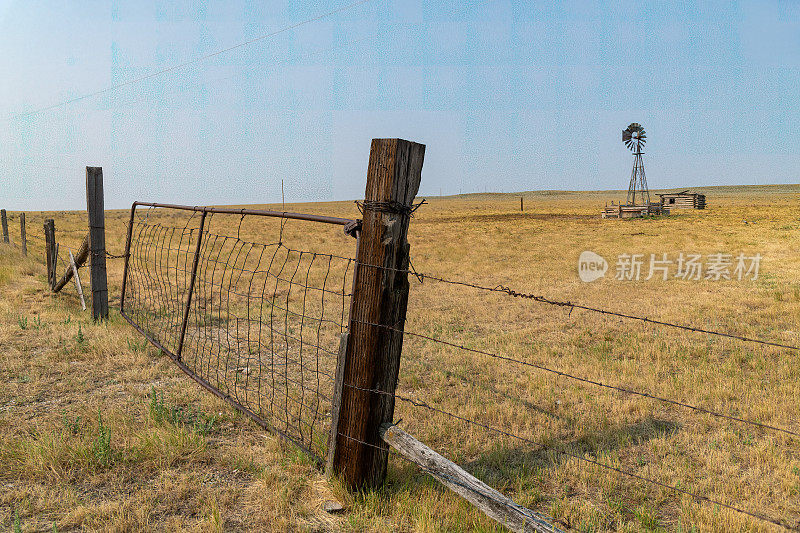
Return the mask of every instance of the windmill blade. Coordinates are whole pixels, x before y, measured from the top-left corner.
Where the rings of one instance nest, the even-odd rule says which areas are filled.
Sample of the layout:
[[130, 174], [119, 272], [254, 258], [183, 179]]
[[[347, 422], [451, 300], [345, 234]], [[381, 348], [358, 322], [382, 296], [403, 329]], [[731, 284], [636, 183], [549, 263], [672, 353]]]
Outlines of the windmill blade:
[[642, 127], [640, 123], [632, 122], [627, 128], [622, 131], [622, 140], [626, 147], [635, 152], [641, 152], [641, 149], [646, 142], [646, 136], [644, 128]]

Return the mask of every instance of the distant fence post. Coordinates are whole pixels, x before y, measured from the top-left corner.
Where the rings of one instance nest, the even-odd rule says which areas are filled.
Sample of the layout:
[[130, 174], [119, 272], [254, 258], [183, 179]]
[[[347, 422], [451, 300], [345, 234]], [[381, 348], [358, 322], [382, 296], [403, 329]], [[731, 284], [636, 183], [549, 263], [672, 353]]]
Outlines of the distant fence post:
[[21, 244], [22, 254], [27, 257], [27, 250], [26, 227], [26, 216], [23, 211], [20, 215], [20, 226]]
[[8, 244], [10, 242], [9, 239], [8, 224], [7, 217], [7, 213], [5, 209], [1, 209], [0, 212], [0, 217], [2, 225], [3, 242]]
[[53, 288], [55, 284], [56, 270], [55, 260], [56, 262], [55, 236], [54, 219], [46, 219], [44, 222], [45, 246], [45, 256], [47, 271], [47, 276], [49, 287]]
[[401, 139], [373, 139], [369, 159], [362, 225], [358, 248], [349, 327], [345, 349], [340, 351], [340, 358], [334, 405], [339, 405], [331, 432], [328, 466], [329, 473], [339, 475], [351, 489], [380, 486], [385, 477], [389, 449], [378, 434], [381, 424], [392, 421], [403, 337], [399, 331], [404, 327], [409, 287], [407, 272], [409, 264], [409, 247], [407, 236], [412, 203], [420, 185], [425, 146]]
[[90, 277], [92, 300], [92, 316], [94, 320], [108, 319], [108, 294], [107, 283], [104, 216], [103, 175], [101, 167], [90, 167], [86, 166], [86, 187], [89, 228], [89, 249], [91, 264]]

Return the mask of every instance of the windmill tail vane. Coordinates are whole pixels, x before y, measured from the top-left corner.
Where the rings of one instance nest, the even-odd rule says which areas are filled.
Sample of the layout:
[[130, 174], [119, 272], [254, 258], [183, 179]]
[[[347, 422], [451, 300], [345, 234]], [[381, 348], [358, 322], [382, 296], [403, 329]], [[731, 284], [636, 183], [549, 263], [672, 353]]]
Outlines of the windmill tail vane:
[[646, 134], [644, 128], [638, 123], [631, 123], [626, 129], [622, 131], [622, 141], [634, 154], [634, 162], [629, 185], [628, 193], [626, 201], [627, 205], [650, 205], [650, 196], [645, 173], [642, 157], [642, 150], [646, 142]]

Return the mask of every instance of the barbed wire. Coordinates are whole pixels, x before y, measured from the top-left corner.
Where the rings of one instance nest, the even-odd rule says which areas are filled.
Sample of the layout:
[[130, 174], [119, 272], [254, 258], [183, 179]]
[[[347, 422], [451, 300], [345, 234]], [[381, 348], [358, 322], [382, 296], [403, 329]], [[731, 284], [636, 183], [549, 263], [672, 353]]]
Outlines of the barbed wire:
[[458, 280], [451, 280], [438, 276], [418, 272], [413, 269], [402, 269], [381, 265], [376, 265], [358, 262], [358, 266], [388, 270], [413, 275], [421, 282], [425, 279], [442, 283], [466, 287], [488, 292], [501, 293], [517, 298], [526, 299], [553, 306], [569, 308], [570, 312], [574, 309], [578, 309], [605, 315], [644, 322], [650, 324], [733, 339], [746, 342], [775, 347], [800, 351], [800, 346], [754, 338], [740, 335], [654, 319], [644, 316], [634, 315], [568, 301], [558, 300], [535, 294], [520, 292], [503, 285], [489, 286]]
[[123, 259], [131, 255], [123, 252], [122, 254], [113, 254], [105, 250], [100, 251], [89, 251], [91, 257], [96, 257], [103, 256], [108, 259]]
[[405, 335], [408, 335], [455, 348], [524, 366], [530, 367], [569, 379], [628, 394], [634, 395], [700, 412], [712, 416], [765, 429], [784, 433], [796, 437], [800, 437], [800, 432], [795, 431], [710, 410], [706, 408], [667, 398], [657, 396], [650, 393], [609, 384], [547, 367], [543, 365], [521, 360], [495, 353], [468, 347], [455, 343], [443, 340], [427, 335], [408, 331], [386, 325], [352, 319], [351, 321], [370, 326], [378, 327]]
[[366, 200], [362, 201], [354, 201], [361, 214], [363, 214], [368, 211], [389, 213], [402, 215], [410, 218], [418, 208], [427, 203], [425, 198], [418, 203], [411, 205], [407, 205], [403, 203], [395, 201], [391, 201], [387, 202]]
[[800, 522], [792, 525], [782, 519], [743, 509], [681, 488], [673, 485], [640, 475], [634, 472], [573, 453], [554, 446], [542, 443], [534, 440], [445, 410], [431, 405], [423, 400], [415, 399], [400, 394], [369, 388], [361, 387], [348, 383], [343, 383], [345, 387], [360, 391], [394, 398], [408, 404], [450, 417], [497, 434], [505, 436], [552, 451], [561, 455], [565, 456], [654, 485], [688, 496], [698, 502], [714, 505], [790, 530], [800, 530]]

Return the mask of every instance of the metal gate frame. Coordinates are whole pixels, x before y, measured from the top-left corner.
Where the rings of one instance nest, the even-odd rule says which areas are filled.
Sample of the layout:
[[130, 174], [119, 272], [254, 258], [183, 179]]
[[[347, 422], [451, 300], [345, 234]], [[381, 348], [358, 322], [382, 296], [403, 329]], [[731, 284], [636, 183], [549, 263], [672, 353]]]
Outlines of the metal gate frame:
[[[327, 224], [343, 226], [345, 234], [356, 238], [356, 258], [360, 244], [361, 220], [357, 220], [319, 215], [267, 210], [223, 208], [215, 207], [168, 204], [135, 201], [131, 206], [125, 248], [123, 277], [120, 301], [120, 315], [155, 347], [165, 354], [187, 375], [207, 390], [250, 418], [261, 427], [280, 436], [300, 448], [316, 461], [318, 467], [324, 467], [324, 459], [319, 457], [303, 443], [276, 428], [257, 414], [248, 409], [228, 394], [221, 391], [197, 374], [182, 361], [181, 354], [187, 327], [203, 237], [203, 230], [207, 213], [249, 215], [316, 222]], [[176, 353], [167, 348], [136, 323], [125, 311], [126, 288], [128, 277], [130, 252], [135, 214], [138, 206], [179, 210], [201, 213], [197, 244], [194, 252], [190, 282], [188, 288]], [[354, 287], [357, 278], [358, 266], [356, 263], [353, 278]]]

